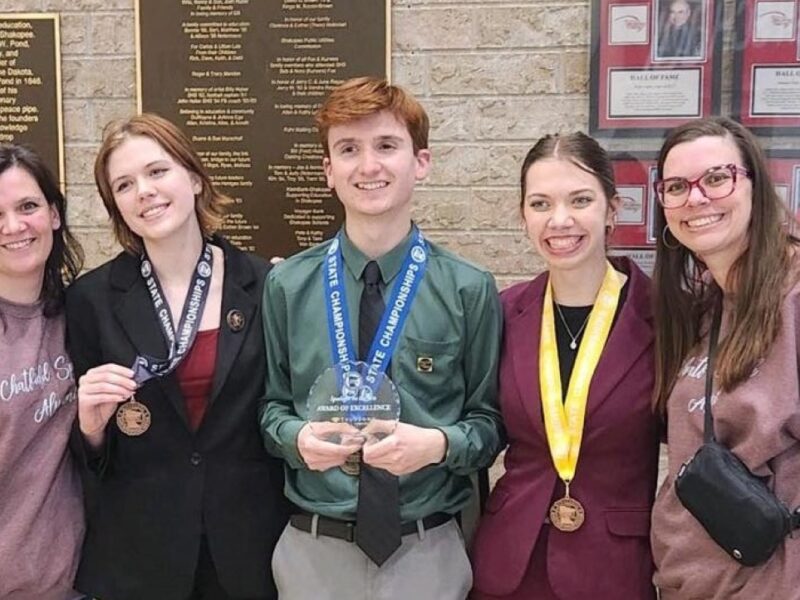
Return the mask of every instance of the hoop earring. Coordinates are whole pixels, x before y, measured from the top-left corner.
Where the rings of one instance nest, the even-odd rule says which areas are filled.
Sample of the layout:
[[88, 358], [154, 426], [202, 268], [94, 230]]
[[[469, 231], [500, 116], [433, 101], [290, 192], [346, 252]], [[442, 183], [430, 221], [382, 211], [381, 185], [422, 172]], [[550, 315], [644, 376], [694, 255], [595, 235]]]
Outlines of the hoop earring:
[[[671, 233], [669, 229], [668, 225], [665, 225], [662, 231], [662, 241], [665, 247], [671, 250], [677, 250], [681, 248], [681, 244], [679, 242], [674, 246], [669, 244], [667, 240], [667, 232]], [[674, 233], [673, 236], [674, 238]]]
[[606, 225], [605, 228], [606, 236], [608, 237], [612, 236], [615, 232], [617, 224], [617, 216], [615, 212], [612, 216], [611, 223]]

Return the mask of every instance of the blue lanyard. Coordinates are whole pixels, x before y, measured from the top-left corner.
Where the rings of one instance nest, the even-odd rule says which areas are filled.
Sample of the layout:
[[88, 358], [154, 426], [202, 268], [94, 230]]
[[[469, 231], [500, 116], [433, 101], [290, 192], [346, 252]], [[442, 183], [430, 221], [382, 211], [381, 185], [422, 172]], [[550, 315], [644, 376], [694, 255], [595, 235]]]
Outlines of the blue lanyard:
[[[402, 275], [395, 284], [370, 349], [366, 362], [368, 367], [365, 379], [372, 389], [376, 390], [395, 350], [415, 296], [425, 273], [427, 262], [427, 245], [419, 229], [414, 225], [412, 233], [413, 241], [405, 257], [401, 271]], [[326, 258], [323, 274], [328, 327], [333, 363], [339, 366], [342, 372], [349, 372], [356, 359], [350, 326], [344, 279], [340, 232], [330, 245]]]

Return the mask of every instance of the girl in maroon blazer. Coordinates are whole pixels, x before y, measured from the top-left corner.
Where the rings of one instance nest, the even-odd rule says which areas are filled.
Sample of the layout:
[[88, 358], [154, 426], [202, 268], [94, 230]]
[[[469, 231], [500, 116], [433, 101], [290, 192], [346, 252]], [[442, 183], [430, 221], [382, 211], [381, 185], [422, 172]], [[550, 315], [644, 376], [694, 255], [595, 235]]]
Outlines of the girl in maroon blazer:
[[535, 279], [509, 288], [502, 295], [505, 322], [500, 369], [500, 402], [510, 443], [505, 456], [505, 473], [491, 494], [473, 544], [474, 599], [640, 600], [656, 597], [651, 581], [653, 568], [649, 545], [650, 514], [656, 483], [659, 435], [658, 422], [651, 409], [653, 382], [653, 342], [649, 279], [628, 259], [609, 261], [605, 252], [619, 203], [609, 156], [592, 137], [577, 134], [545, 136], [530, 150], [522, 166], [520, 210], [528, 237], [549, 270]]

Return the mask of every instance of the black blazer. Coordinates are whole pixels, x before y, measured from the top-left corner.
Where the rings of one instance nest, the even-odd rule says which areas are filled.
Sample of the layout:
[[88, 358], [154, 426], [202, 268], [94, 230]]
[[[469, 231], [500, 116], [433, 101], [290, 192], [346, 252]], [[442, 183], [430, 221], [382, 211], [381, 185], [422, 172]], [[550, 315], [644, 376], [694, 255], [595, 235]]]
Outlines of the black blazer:
[[[87, 514], [87, 531], [75, 588], [103, 600], [183, 600], [191, 594], [201, 539], [205, 534], [221, 583], [231, 596], [277, 598], [270, 567], [272, 551], [290, 513], [283, 495], [283, 464], [265, 453], [256, 414], [264, 392], [266, 363], [261, 320], [262, 289], [268, 267], [261, 259], [245, 254], [218, 237], [213, 242], [224, 249], [225, 261], [222, 308], [215, 377], [208, 409], [196, 434], [189, 427], [183, 397], [175, 374], [146, 382], [135, 396], [152, 414], [150, 430], [136, 438], [120, 433], [112, 416], [106, 429], [106, 442], [100, 452], [91, 452], [77, 433], [72, 444], [83, 460]], [[69, 350], [78, 377], [93, 367], [109, 362], [130, 366], [139, 352], [162, 357], [168, 353], [149, 294], [139, 273], [139, 258], [125, 253], [80, 278], [68, 290], [66, 306]], [[237, 309], [244, 318], [244, 326], [237, 332], [227, 316]]]

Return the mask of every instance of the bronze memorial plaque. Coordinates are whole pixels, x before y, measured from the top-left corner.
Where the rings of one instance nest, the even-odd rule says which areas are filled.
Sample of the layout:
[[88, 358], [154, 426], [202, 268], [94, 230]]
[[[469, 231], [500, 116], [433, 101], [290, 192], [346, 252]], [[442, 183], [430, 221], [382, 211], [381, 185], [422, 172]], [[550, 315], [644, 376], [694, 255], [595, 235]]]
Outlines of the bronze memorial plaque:
[[160, 0], [137, 0], [137, 61], [139, 110], [159, 113], [182, 127], [197, 147], [216, 184], [237, 203], [229, 208], [223, 233], [241, 248], [266, 256], [286, 256], [331, 237], [341, 223], [342, 209], [326, 186], [321, 165], [322, 153], [312, 115], [330, 89], [349, 77], [364, 75], [389, 76], [389, 0], [186, 0], [167, 2]]
[[7, 13], [0, 15], [0, 143], [22, 143], [35, 149], [58, 179], [63, 191], [64, 177], [63, 127], [61, 96], [59, 24], [58, 14]]

